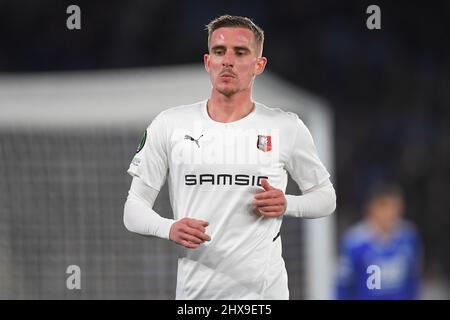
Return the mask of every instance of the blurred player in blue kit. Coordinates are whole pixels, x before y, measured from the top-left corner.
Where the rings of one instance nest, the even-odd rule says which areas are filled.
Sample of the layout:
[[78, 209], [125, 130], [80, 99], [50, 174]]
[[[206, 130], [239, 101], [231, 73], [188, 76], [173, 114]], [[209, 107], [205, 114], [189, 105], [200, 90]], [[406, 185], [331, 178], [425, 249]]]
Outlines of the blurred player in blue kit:
[[[338, 299], [357, 299], [361, 300], [378, 299], [420, 299], [421, 245], [419, 236], [413, 225], [402, 218], [404, 211], [404, 197], [400, 187], [393, 184], [378, 184], [370, 193], [366, 208], [366, 218], [352, 228], [345, 234], [341, 243], [339, 264], [337, 276], [336, 295]], [[378, 285], [373, 286], [374, 280], [378, 277]]]

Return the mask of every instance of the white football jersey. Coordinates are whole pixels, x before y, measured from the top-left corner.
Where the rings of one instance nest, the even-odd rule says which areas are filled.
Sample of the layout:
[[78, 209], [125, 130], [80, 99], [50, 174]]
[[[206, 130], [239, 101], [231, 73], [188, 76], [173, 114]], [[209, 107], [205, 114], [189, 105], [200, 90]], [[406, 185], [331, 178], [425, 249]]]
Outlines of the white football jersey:
[[207, 100], [193, 104], [171, 108], [160, 113], [147, 128], [146, 137], [130, 165], [127, 173], [140, 177], [146, 184], [160, 191], [167, 177], [171, 204], [176, 220], [186, 217], [209, 221], [206, 231], [211, 237], [211, 241], [203, 243], [196, 249], [181, 249], [179, 254], [176, 299], [288, 299], [287, 274], [282, 256], [280, 231], [282, 216], [275, 218], [260, 217], [253, 212], [252, 203], [255, 194], [264, 191], [260, 180], [267, 179], [272, 186], [285, 192], [287, 183], [287, 171], [303, 191], [329, 180], [329, 174], [319, 158], [309, 131], [296, 114], [269, 107], [256, 102], [253, 111], [242, 119], [229, 123], [223, 123], [212, 120], [207, 111]]

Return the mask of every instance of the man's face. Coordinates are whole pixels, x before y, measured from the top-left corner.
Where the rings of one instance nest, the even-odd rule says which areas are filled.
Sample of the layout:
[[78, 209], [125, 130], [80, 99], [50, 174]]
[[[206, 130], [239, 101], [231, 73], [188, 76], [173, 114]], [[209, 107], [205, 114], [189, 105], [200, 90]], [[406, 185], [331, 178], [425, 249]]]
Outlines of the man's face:
[[401, 217], [403, 213], [403, 201], [401, 197], [389, 196], [384, 196], [375, 199], [370, 203], [369, 208], [369, 214], [372, 219], [372, 221], [376, 223], [378, 227], [388, 233], [391, 232]]
[[262, 73], [267, 62], [267, 59], [259, 56], [259, 49], [252, 31], [245, 28], [224, 27], [218, 29], [213, 32], [210, 38], [209, 49], [209, 54], [204, 54], [204, 60], [205, 68], [210, 75], [213, 88], [225, 96], [229, 97], [240, 91], [246, 90], [251, 88], [255, 76]]

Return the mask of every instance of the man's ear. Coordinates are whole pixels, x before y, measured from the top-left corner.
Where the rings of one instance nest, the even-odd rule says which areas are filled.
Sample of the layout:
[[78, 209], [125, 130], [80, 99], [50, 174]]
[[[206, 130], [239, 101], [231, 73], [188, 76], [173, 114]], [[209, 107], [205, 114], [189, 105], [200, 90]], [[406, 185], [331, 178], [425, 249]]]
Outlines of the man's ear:
[[267, 63], [267, 58], [265, 57], [259, 57], [257, 63], [256, 62], [255, 68], [254, 75], [260, 75], [265, 69], [265, 67]]
[[204, 65], [205, 69], [209, 74], [210, 70], [210, 66], [209, 64], [210, 62], [210, 58], [209, 54], [204, 54]]

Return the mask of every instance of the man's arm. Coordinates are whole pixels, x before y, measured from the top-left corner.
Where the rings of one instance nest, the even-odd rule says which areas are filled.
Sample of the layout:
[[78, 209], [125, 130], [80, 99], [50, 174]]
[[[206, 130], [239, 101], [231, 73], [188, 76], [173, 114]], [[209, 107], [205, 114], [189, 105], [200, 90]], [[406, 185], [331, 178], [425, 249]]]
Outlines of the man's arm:
[[305, 124], [296, 116], [296, 122], [293, 143], [290, 156], [286, 164], [286, 169], [302, 191], [302, 195], [286, 195], [287, 205], [286, 214], [291, 216], [303, 218], [318, 218], [327, 216], [334, 212], [336, 208], [336, 194], [330, 179], [330, 175], [320, 159], [311, 134]]
[[277, 217], [284, 214], [294, 217], [303, 218], [318, 218], [327, 216], [334, 212], [336, 205], [336, 196], [335, 191], [329, 179], [323, 183], [306, 191], [301, 196], [289, 195], [285, 195], [282, 190], [272, 187], [266, 179], [262, 179], [262, 185], [264, 191], [255, 195], [253, 203], [253, 209], [256, 214], [268, 217]]
[[270, 217], [277, 217], [283, 214], [295, 217], [304, 218], [318, 218], [327, 216], [334, 212], [336, 208], [336, 194], [330, 179], [330, 175], [321, 161], [311, 135], [308, 129], [300, 119], [296, 116], [295, 126], [293, 129], [293, 142], [289, 149], [290, 154], [286, 163], [286, 169], [302, 191], [302, 195], [285, 195], [283, 191], [270, 185], [268, 181], [262, 180], [262, 186], [265, 191], [255, 195], [253, 203], [254, 210], [256, 214]]
[[336, 208], [336, 194], [333, 186], [329, 179], [323, 183], [317, 186], [303, 192], [303, 195], [285, 195], [287, 203], [287, 206], [285, 214], [289, 216], [301, 218], [318, 218], [327, 216], [334, 212]]
[[153, 236], [171, 240], [187, 248], [195, 249], [205, 241], [209, 241], [211, 237], [205, 233], [208, 222], [189, 218], [184, 218], [178, 221], [162, 217], [152, 209], [159, 191], [147, 185], [138, 177], [134, 177], [131, 185], [127, 199], [124, 206], [124, 225], [128, 230], [142, 235]]
[[166, 239], [169, 239], [170, 229], [175, 220], [162, 217], [152, 209], [159, 191], [147, 185], [138, 177], [134, 177], [124, 207], [124, 216], [123, 218], [125, 227], [130, 231], [143, 235], [154, 236]]

